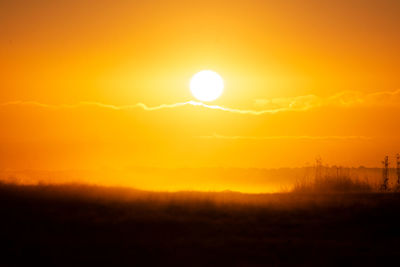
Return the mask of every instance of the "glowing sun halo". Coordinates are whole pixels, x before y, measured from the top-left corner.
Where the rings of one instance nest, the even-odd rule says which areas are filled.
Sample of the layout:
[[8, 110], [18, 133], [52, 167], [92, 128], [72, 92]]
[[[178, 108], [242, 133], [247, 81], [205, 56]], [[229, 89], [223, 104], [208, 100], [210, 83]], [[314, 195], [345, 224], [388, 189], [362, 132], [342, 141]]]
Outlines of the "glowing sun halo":
[[195, 98], [201, 101], [212, 101], [218, 98], [222, 94], [224, 87], [224, 83], [222, 77], [217, 73], [213, 71], [209, 70], [204, 70], [195, 74], [192, 78], [190, 82], [190, 89], [192, 93]]

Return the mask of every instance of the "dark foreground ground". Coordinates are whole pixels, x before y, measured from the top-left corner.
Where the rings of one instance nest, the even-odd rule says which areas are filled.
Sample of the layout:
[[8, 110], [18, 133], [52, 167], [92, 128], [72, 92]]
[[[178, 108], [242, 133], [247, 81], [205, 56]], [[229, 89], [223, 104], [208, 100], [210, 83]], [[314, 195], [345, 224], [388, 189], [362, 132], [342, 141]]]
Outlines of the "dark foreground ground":
[[124, 189], [81, 186], [22, 186], [0, 185], [0, 237], [1, 243], [0, 266], [31, 266], [35, 265], [68, 266], [202, 266], [214, 265], [241, 266], [271, 265], [276, 266], [294, 265], [301, 266], [382, 266], [386, 264], [396, 267], [400, 259], [400, 196], [396, 194], [301, 195], [297, 194], [245, 195], [230, 192], [216, 193], [149, 193]]

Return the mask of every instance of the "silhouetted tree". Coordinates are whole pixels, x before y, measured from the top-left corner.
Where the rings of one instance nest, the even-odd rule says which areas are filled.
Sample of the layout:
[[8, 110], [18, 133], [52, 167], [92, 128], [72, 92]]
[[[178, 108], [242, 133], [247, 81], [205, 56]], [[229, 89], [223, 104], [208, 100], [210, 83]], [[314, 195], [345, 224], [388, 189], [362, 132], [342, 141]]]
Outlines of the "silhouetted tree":
[[400, 154], [397, 154], [396, 157], [396, 165], [397, 181], [397, 186], [400, 186]]
[[321, 157], [317, 157], [316, 159], [315, 168], [315, 176], [316, 180], [321, 179], [322, 175], [322, 170], [323, 168], [322, 161]]
[[381, 189], [382, 191], [386, 191], [388, 190], [389, 172], [389, 163], [388, 156], [385, 156], [383, 161], [382, 162], [383, 166], [382, 171], [382, 182]]

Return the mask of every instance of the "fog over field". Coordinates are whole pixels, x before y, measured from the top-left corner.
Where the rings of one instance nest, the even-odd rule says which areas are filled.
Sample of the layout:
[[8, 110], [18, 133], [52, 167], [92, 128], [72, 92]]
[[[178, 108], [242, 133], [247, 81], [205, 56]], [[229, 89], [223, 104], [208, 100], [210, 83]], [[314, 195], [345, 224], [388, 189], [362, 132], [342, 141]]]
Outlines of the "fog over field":
[[[125, 186], [138, 189], [157, 191], [180, 191], [184, 190], [197, 191], [222, 191], [226, 190], [251, 193], [259, 193], [286, 192], [291, 190], [296, 183], [314, 180], [316, 173], [315, 165], [310, 167], [296, 168], [260, 169], [250, 168], [177, 168], [134, 168], [123, 170], [112, 170], [108, 169], [93, 171], [50, 171], [28, 170], [20, 171], [4, 170], [0, 171], [0, 180], [7, 182], [21, 184], [52, 184], [79, 183], [110, 186]], [[344, 176], [370, 184], [376, 189], [382, 181], [382, 169], [378, 168], [368, 168], [362, 167], [354, 168], [334, 167], [322, 167], [322, 175], [334, 177]], [[394, 185], [397, 181], [395, 169], [390, 169], [390, 183]]]

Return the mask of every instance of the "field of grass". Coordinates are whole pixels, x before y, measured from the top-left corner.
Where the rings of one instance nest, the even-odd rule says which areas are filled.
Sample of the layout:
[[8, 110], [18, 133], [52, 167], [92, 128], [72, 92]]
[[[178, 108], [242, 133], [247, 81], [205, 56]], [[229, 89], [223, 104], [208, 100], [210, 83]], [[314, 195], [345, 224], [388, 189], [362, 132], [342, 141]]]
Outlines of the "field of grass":
[[230, 192], [210, 193], [189, 192], [167, 193], [147, 192], [121, 188], [113, 188], [79, 185], [41, 185], [31, 186], [0, 184], [0, 239], [2, 243], [0, 266], [29, 266], [35, 264], [57, 266], [246, 266], [270, 265], [275, 266], [339, 266], [344, 265], [363, 266], [381, 266], [397, 262], [400, 255], [400, 194], [388, 193], [332, 193], [328, 194], [310, 193], [260, 194], [255, 195]]

